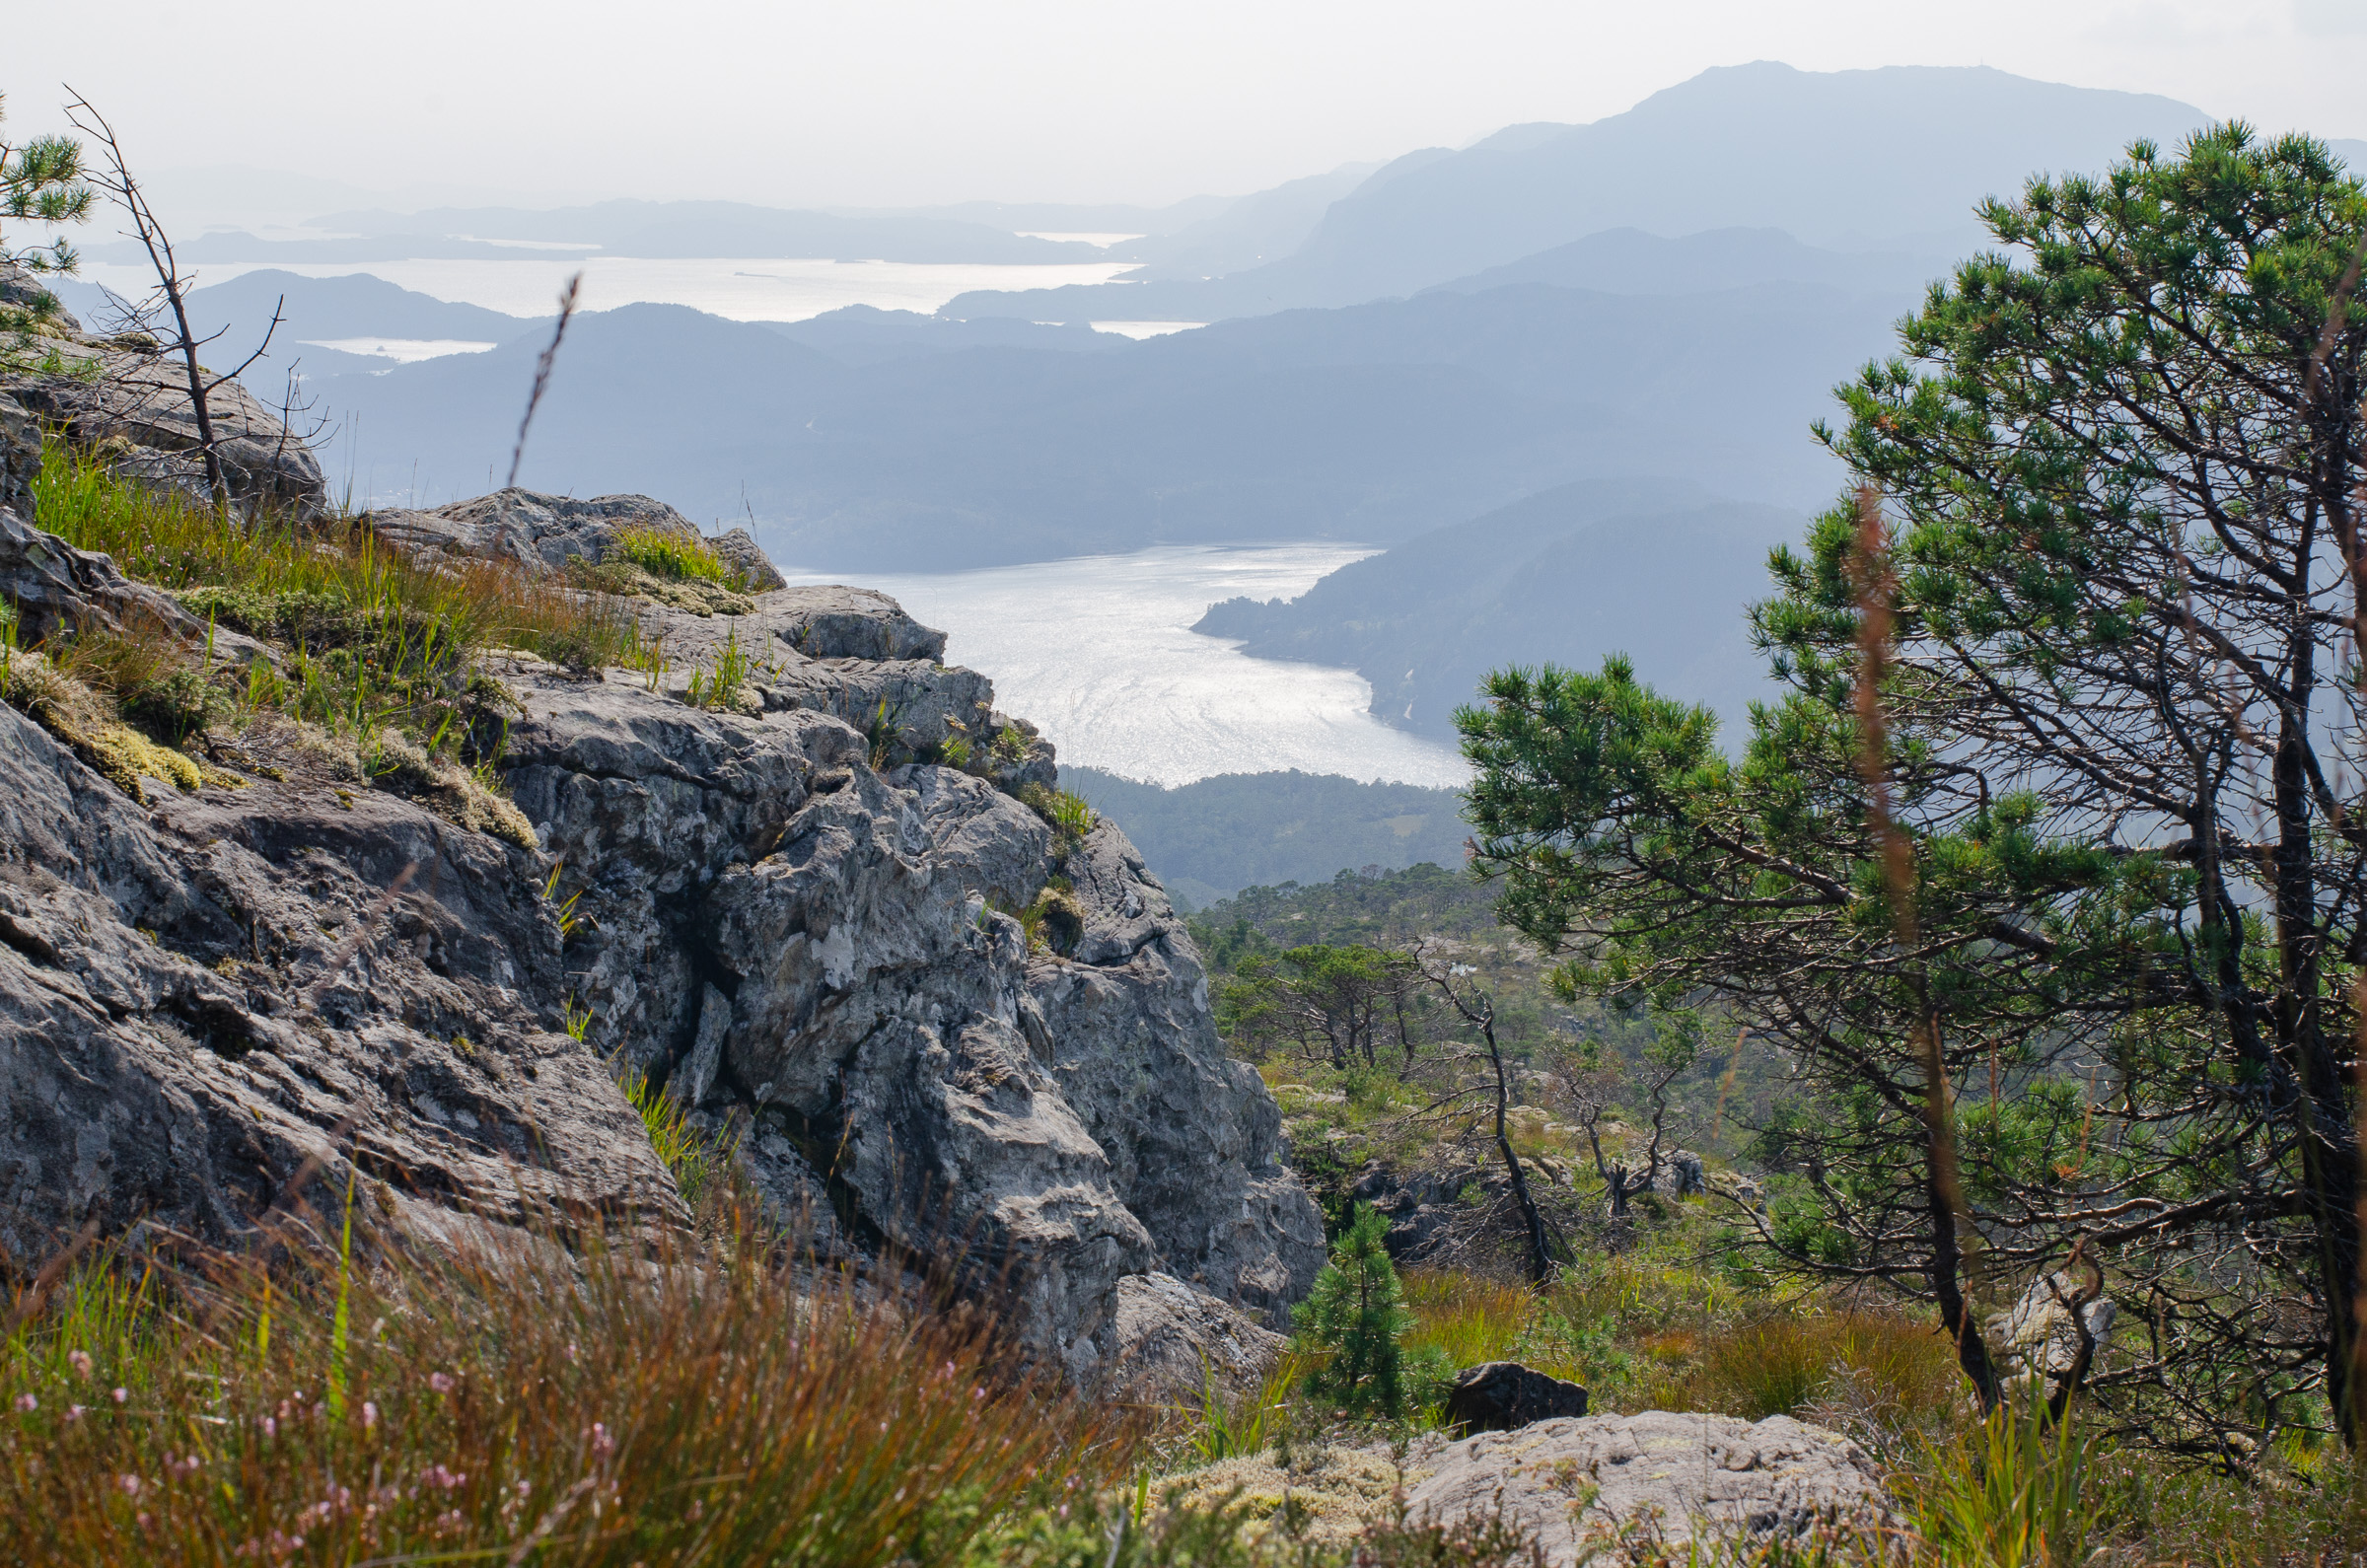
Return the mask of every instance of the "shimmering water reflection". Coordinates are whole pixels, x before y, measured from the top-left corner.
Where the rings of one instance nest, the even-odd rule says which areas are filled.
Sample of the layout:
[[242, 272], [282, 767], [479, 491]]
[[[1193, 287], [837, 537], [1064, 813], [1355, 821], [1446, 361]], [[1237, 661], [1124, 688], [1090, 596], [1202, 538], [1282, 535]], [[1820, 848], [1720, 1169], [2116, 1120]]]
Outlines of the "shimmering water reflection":
[[[1301, 543], [1235, 547], [1182, 546], [957, 573], [863, 577], [858, 584], [892, 594], [918, 619], [949, 632], [948, 660], [988, 674], [1004, 710], [1036, 722], [1057, 746], [1061, 760], [1170, 785], [1219, 773], [1289, 769], [1429, 785], [1461, 785], [1469, 770], [1452, 748], [1391, 729], [1366, 713], [1370, 686], [1351, 671], [1248, 658], [1233, 643], [1188, 631], [1211, 603], [1237, 596], [1294, 598], [1327, 572], [1374, 552], [1371, 546]], [[842, 577], [809, 574], [792, 582], [838, 582]]]

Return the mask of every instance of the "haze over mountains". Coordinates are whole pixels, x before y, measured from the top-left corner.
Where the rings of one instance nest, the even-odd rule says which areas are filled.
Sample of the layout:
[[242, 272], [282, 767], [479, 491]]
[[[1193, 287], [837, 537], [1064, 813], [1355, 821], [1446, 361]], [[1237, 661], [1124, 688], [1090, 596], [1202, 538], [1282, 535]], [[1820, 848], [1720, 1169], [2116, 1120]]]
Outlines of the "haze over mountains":
[[[1486, 668], [1627, 649], [1653, 677], [1736, 719], [1760, 682], [1736, 613], [1762, 587], [1764, 550], [1831, 497], [1841, 472], [1809, 437], [1836, 383], [1893, 346], [1893, 323], [1982, 236], [1974, 208], [2039, 173], [2100, 172], [2140, 137], [2172, 144], [2208, 117], [2170, 99], [2037, 83], [1979, 67], [1810, 73], [1767, 62], [1709, 71], [1592, 125], [1515, 125], [1469, 146], [1333, 171], [1229, 203], [1202, 198], [1162, 209], [982, 204], [900, 213], [791, 212], [722, 203], [616, 202], [538, 213], [507, 209], [330, 213], [312, 227], [347, 239], [200, 241], [244, 261], [376, 255], [798, 256], [993, 263], [1092, 258], [1139, 263], [1124, 281], [1049, 290], [964, 292], [933, 315], [854, 308], [796, 322], [735, 322], [674, 305], [633, 305], [577, 319], [526, 452], [523, 483], [661, 495], [699, 520], [749, 522], [784, 564], [844, 574], [968, 568], [1172, 543], [1342, 539], [1399, 547], [1341, 571], [1290, 606], [1223, 606], [1202, 624], [1261, 655], [1354, 666], [1373, 683], [1375, 716], [1435, 737]], [[309, 390], [344, 428], [341, 451], [361, 493], [435, 501], [481, 491], [504, 470], [546, 323], [442, 303], [369, 280], [300, 278], [254, 273], [198, 293], [201, 314], [251, 335], [282, 293], [304, 357]], [[497, 345], [397, 366], [347, 351], [371, 333]], [[1214, 322], [1142, 342], [1093, 329], [1095, 322]]]

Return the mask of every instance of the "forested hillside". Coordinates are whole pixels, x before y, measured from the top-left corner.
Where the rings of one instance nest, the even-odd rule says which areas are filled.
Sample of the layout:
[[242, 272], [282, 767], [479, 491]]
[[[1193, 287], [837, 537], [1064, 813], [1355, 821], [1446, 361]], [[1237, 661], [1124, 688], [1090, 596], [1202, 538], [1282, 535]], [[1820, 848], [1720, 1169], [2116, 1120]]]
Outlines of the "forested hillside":
[[1128, 780], [1092, 768], [1065, 765], [1061, 782], [1124, 825], [1148, 863], [1183, 906], [1200, 907], [1257, 883], [1328, 882], [1336, 872], [1376, 867], [1395, 869], [1425, 862], [1461, 866], [1468, 832], [1459, 816], [1462, 798], [1458, 791], [1296, 772], [1219, 775], [1172, 788]]

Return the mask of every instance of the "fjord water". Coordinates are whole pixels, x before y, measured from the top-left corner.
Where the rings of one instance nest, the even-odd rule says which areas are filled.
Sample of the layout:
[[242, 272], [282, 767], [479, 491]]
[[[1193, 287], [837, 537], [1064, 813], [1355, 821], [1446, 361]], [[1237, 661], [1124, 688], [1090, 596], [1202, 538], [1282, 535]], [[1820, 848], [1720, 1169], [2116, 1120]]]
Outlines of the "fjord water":
[[[1250, 658], [1233, 643], [1189, 631], [1209, 605], [1235, 596], [1295, 598], [1326, 573], [1374, 552], [1372, 546], [1307, 542], [1258, 546], [1178, 546], [953, 573], [859, 576], [857, 584], [891, 594], [916, 618], [950, 633], [946, 659], [991, 677], [1002, 710], [1030, 718], [1056, 744], [1061, 761], [1172, 786], [1219, 773], [1290, 769], [1434, 786], [1463, 784], [1469, 771], [1452, 748], [1384, 726], [1366, 711], [1371, 687], [1350, 670]], [[844, 581], [832, 574], [790, 575], [797, 584]]]

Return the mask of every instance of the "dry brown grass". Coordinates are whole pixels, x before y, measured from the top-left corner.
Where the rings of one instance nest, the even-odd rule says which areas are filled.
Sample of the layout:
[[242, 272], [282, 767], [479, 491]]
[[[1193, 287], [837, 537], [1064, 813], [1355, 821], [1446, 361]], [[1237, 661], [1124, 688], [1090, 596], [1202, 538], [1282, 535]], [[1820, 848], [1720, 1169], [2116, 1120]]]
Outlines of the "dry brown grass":
[[311, 1247], [267, 1273], [254, 1259], [208, 1258], [204, 1270], [145, 1277], [123, 1266], [90, 1268], [0, 1350], [0, 1560], [27, 1563], [188, 1564], [462, 1562], [869, 1564], [953, 1562], [980, 1522], [1052, 1471], [1107, 1481], [1126, 1461], [1087, 1413], [1040, 1384], [1013, 1380], [1010, 1359], [975, 1317], [896, 1311], [838, 1279], [768, 1262], [681, 1257], [652, 1262], [595, 1247], [572, 1259], [553, 1244], [532, 1243], [348, 1269], [336, 1247]]

